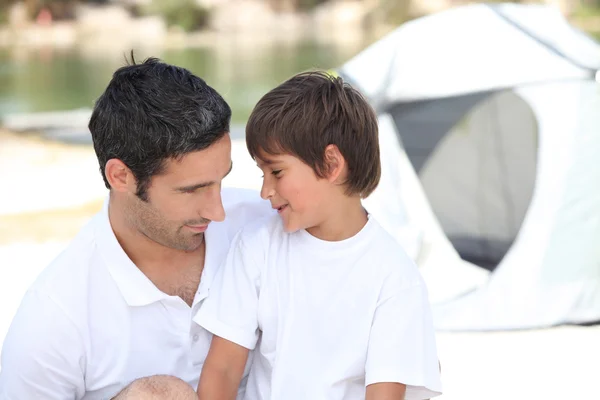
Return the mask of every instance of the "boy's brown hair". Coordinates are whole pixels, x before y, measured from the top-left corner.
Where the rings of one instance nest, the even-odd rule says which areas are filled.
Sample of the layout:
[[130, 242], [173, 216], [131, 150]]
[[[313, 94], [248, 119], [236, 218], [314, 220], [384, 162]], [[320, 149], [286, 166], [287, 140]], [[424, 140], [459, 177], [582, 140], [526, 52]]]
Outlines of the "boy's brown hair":
[[377, 117], [373, 109], [362, 95], [339, 77], [335, 77], [321, 71], [311, 71], [296, 75], [269, 92], [261, 98], [250, 115], [246, 128], [246, 142], [249, 153], [255, 160], [262, 153], [275, 155], [286, 153], [297, 157], [312, 168], [317, 176], [322, 178], [326, 177], [328, 169], [324, 155], [326, 147], [331, 144], [336, 145], [346, 161], [348, 172], [345, 184], [347, 195], [359, 195], [364, 198], [371, 194], [378, 184], [381, 172]]

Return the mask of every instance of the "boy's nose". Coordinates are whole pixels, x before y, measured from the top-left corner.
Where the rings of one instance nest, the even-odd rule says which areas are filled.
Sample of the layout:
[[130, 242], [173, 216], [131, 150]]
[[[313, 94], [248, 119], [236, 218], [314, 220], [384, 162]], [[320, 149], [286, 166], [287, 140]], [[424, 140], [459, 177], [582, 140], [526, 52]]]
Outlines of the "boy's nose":
[[274, 191], [272, 188], [264, 184], [262, 185], [260, 196], [265, 200], [267, 200], [273, 197]]

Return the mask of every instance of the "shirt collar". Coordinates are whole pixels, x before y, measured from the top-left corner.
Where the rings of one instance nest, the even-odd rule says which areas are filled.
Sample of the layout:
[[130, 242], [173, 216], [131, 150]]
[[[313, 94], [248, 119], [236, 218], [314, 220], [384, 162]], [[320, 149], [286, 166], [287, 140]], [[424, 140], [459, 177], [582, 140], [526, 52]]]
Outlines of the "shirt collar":
[[212, 222], [208, 227], [205, 233], [206, 248], [203, 272], [198, 290], [194, 300], [194, 305], [208, 296], [211, 284], [217, 271], [221, 264], [225, 260], [230, 244], [230, 239], [224, 222]]
[[143, 274], [127, 255], [119, 243], [111, 226], [108, 213], [109, 199], [107, 198], [104, 203], [102, 210], [98, 216], [99, 220], [96, 226], [96, 238], [99, 248], [101, 256], [106, 264], [109, 272], [114, 280], [128, 305], [133, 306], [144, 306], [161, 300], [170, 297], [170, 296], [158, 289], [147, 276]]
[[[110, 223], [108, 211], [109, 205], [108, 196], [98, 217], [99, 219], [96, 225], [96, 238], [102, 258], [107, 266], [108, 270], [118, 287], [122, 295], [129, 306], [144, 306], [168, 298], [173, 297], [159, 290], [154, 284], [133, 262], [127, 255], [119, 243]], [[221, 263], [225, 259], [229, 246], [230, 239], [224, 222], [212, 222], [205, 233], [206, 249], [203, 271], [200, 284], [194, 301], [194, 305], [206, 297], [215, 274]]]

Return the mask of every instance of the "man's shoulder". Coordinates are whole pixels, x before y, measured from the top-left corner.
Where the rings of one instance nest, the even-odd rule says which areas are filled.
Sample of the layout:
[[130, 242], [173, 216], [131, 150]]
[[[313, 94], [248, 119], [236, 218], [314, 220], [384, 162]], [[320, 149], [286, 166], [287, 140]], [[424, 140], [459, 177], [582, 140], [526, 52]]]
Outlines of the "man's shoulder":
[[222, 188], [222, 200], [226, 215], [224, 222], [232, 236], [243, 228], [249, 224], [253, 224], [277, 214], [272, 208], [270, 202], [262, 199], [257, 191], [249, 189], [231, 188]]
[[72, 296], [77, 294], [80, 290], [84, 288], [89, 276], [89, 271], [96, 262], [99, 255], [96, 250], [94, 226], [96, 222], [94, 217], [91, 221], [87, 223], [69, 244], [47, 265], [44, 268], [30, 287], [30, 290], [36, 290], [52, 297], [64, 297], [66, 292]]

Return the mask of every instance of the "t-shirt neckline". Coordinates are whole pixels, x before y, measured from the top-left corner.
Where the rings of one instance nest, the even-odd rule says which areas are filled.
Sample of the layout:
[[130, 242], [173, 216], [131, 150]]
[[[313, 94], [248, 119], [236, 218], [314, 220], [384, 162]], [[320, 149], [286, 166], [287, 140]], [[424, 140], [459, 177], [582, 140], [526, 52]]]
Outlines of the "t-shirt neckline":
[[297, 239], [299, 245], [310, 247], [311, 251], [316, 251], [329, 252], [333, 251], [355, 249], [365, 243], [367, 238], [371, 236], [371, 232], [374, 228], [375, 222], [369, 213], [367, 216], [367, 221], [360, 231], [348, 238], [338, 241], [329, 241], [317, 238], [304, 229], [298, 231], [293, 234]]

